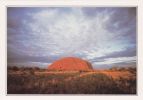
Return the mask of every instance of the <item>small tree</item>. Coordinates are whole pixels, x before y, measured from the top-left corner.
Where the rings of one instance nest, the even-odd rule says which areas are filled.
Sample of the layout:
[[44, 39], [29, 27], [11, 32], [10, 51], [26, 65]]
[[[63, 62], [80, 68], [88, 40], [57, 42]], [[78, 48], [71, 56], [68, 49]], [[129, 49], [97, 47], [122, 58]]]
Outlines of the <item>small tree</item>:
[[12, 66], [14, 67], [12, 68], [14, 71], [18, 71], [20, 69], [16, 66]]

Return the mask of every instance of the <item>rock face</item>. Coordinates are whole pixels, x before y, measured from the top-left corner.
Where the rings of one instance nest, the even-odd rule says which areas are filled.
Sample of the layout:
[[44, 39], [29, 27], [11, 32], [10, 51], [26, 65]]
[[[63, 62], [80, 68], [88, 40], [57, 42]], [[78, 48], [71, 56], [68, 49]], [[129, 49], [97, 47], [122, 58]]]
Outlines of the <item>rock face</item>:
[[88, 62], [79, 58], [71, 57], [65, 57], [67, 58], [63, 58], [61, 59], [56, 61], [48, 67], [48, 70], [56, 70], [71, 71], [83, 70], [86, 71], [84, 70], [88, 71], [86, 70], [92, 70], [93, 69], [91, 64]]

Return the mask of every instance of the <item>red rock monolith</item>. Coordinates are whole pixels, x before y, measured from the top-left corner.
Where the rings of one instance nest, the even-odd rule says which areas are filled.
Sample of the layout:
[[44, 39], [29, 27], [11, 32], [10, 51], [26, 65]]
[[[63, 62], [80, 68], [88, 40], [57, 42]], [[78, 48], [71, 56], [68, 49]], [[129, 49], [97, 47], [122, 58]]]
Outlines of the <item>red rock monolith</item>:
[[91, 64], [87, 61], [83, 60], [79, 58], [73, 57], [66, 57], [64, 58], [63, 58], [59, 60], [56, 61], [48, 67], [48, 70], [54, 70], [69, 71], [75, 71], [80, 70], [78, 71], [82, 70], [87, 71], [88, 70], [92, 70], [93, 69]]

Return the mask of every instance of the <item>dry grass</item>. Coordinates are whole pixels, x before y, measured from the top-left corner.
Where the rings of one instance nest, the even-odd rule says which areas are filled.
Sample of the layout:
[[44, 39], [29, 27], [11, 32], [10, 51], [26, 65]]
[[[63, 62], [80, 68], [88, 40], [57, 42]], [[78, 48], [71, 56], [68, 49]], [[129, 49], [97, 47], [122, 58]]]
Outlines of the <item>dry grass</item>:
[[8, 94], [136, 94], [136, 71], [135, 69], [121, 70], [111, 70], [83, 72], [81, 71], [59, 71], [53, 72], [55, 71], [49, 71], [38, 69], [28, 69], [30, 68], [24, 69], [20, 68], [18, 69], [14, 68], [16, 69], [10, 68], [12, 69], [8, 69], [8, 77], [7, 86]]

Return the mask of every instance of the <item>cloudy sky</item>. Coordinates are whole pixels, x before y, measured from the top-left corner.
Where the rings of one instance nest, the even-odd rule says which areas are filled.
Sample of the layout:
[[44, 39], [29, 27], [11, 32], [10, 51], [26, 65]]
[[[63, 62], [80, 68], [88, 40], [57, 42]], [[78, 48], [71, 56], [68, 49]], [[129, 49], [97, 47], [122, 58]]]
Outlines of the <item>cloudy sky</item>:
[[7, 7], [7, 39], [8, 65], [20, 65], [18, 66], [24, 65], [33, 66], [46, 67], [54, 61], [63, 57], [67, 57], [72, 56], [81, 58], [91, 62], [94, 68], [108, 68], [114, 66], [135, 66], [136, 64], [136, 8], [132, 7]]

